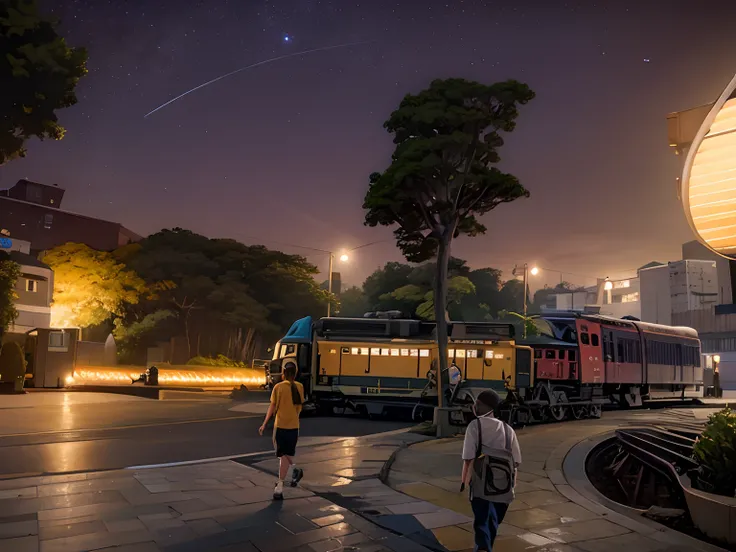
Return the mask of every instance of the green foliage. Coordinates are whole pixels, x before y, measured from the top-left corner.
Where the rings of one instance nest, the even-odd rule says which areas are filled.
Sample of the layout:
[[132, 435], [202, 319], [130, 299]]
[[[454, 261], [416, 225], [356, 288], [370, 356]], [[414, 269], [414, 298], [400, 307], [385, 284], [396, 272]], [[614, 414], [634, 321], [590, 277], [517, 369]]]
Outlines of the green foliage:
[[[535, 321], [537, 317], [536, 315], [530, 316], [525, 316], [516, 312], [505, 310], [503, 310], [498, 313], [498, 319], [501, 321], [510, 321], [521, 325], [526, 331], [525, 336], [535, 336], [541, 334]], [[516, 332], [520, 335], [525, 335], [521, 332]]]
[[134, 271], [129, 270], [110, 253], [97, 251], [83, 244], [68, 243], [45, 252], [41, 260], [54, 270], [54, 297], [52, 313], [52, 327], [78, 327], [85, 328], [103, 323], [115, 315], [122, 315], [124, 306], [138, 303], [142, 295], [152, 292]]
[[371, 310], [367, 297], [361, 288], [354, 286], [343, 290], [339, 298], [339, 304], [338, 315], [342, 317], [363, 317], [365, 313]]
[[474, 236], [485, 232], [486, 228], [476, 218], [504, 203], [530, 195], [516, 178], [493, 167], [499, 161], [498, 148], [504, 144], [500, 131], [510, 132], [514, 129], [519, 105], [529, 102], [535, 95], [526, 85], [512, 80], [489, 86], [461, 79], [434, 80], [429, 88], [416, 95], [408, 94], [383, 126], [393, 135], [396, 146], [390, 166], [382, 173], [372, 173], [364, 204], [367, 225], [398, 226], [395, 232], [398, 245], [408, 260], [418, 262], [435, 257], [441, 240], [447, 243], [460, 234]]
[[18, 378], [23, 378], [25, 375], [26, 364], [22, 348], [17, 342], [11, 341], [3, 344], [0, 353], [0, 381], [9, 382], [14, 381]]
[[151, 341], [172, 335], [171, 321], [177, 323], [173, 335], [185, 336], [190, 357], [223, 354], [241, 360], [251, 356], [258, 338], [275, 339], [285, 332], [294, 320], [307, 315], [318, 316], [322, 314], [328, 297], [327, 292], [319, 289], [314, 277], [319, 271], [303, 257], [270, 250], [262, 246], [247, 246], [230, 239], [211, 239], [177, 227], [153, 234], [135, 246], [129, 246], [116, 252], [116, 256], [124, 261], [150, 285], [160, 281], [172, 284], [166, 289], [158, 289], [155, 297], [127, 307], [124, 323], [127, 327], [160, 310], [171, 310], [176, 316], [151, 332], [145, 340]]
[[35, 0], [1, 0], [0, 5], [0, 80], [2, 91], [0, 102], [0, 166], [8, 161], [26, 154], [24, 143], [32, 137], [60, 140], [64, 135], [65, 129], [59, 125], [55, 111], [77, 104], [75, 89], [78, 82], [87, 72], [86, 66], [87, 54], [83, 48], [70, 48], [56, 30], [57, 23], [39, 15]]
[[242, 362], [233, 360], [223, 355], [217, 355], [215, 358], [198, 356], [191, 359], [187, 362], [187, 365], [198, 366], [227, 367], [244, 368], [247, 366]]
[[702, 490], [730, 497], [736, 496], [736, 412], [727, 407], [723, 410], [709, 416], [705, 429], [695, 444], [693, 452], [695, 457], [700, 463], [701, 471], [698, 483]]
[[4, 252], [0, 252], [0, 338], [13, 323], [18, 316], [18, 312], [15, 306], [15, 300], [17, 296], [15, 289], [16, 282], [20, 276], [20, 268], [18, 264], [10, 259], [9, 255]]
[[[393, 299], [402, 304], [409, 303], [416, 303], [417, 305], [414, 310], [417, 316], [426, 320], [435, 320], [434, 290], [427, 290], [422, 286], [415, 284], [409, 284], [399, 288], [388, 294], [388, 297], [382, 297], [385, 302]], [[455, 276], [448, 281], [448, 305], [457, 305], [462, 301], [464, 297], [475, 294], [475, 286], [467, 277], [461, 276]]]
[[142, 346], [147, 344], [147, 338], [163, 327], [166, 323], [176, 318], [176, 314], [171, 310], [165, 309], [161, 309], [144, 315], [142, 319], [133, 321], [126, 325], [122, 318], [116, 318], [114, 322], [113, 334], [118, 348], [118, 353], [121, 359], [133, 361], [136, 351]]

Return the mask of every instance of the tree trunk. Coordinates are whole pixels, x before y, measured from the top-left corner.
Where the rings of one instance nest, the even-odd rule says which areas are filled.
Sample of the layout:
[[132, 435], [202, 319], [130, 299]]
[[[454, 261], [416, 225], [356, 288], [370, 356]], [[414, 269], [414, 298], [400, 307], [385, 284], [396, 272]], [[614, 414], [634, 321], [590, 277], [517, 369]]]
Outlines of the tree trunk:
[[449, 387], [448, 360], [448, 333], [447, 306], [448, 284], [448, 268], [450, 257], [450, 246], [452, 238], [452, 231], [442, 236], [439, 242], [436, 267], [435, 287], [434, 306], [439, 357], [437, 378], [438, 390], [438, 407], [446, 406], [444, 393]]

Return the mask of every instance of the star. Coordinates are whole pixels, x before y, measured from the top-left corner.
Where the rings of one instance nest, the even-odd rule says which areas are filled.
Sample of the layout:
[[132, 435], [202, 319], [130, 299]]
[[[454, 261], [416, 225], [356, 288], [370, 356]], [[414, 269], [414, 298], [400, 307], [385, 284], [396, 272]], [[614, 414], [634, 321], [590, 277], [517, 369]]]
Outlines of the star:
[[287, 43], [291, 41], [291, 38], [288, 34], [284, 36], [283, 40], [286, 44]]

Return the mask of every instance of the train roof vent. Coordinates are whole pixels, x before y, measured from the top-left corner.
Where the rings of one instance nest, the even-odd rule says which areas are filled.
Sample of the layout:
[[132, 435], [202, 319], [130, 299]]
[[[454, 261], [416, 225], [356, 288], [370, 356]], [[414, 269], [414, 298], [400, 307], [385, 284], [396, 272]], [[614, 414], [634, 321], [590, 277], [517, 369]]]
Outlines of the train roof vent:
[[498, 340], [510, 340], [514, 338], [514, 330], [513, 325], [509, 324], [495, 323], [474, 323], [452, 322], [451, 338], [456, 339]]
[[386, 336], [390, 335], [390, 319], [364, 319], [342, 318], [326, 318], [320, 320], [316, 325], [317, 333], [323, 336]]

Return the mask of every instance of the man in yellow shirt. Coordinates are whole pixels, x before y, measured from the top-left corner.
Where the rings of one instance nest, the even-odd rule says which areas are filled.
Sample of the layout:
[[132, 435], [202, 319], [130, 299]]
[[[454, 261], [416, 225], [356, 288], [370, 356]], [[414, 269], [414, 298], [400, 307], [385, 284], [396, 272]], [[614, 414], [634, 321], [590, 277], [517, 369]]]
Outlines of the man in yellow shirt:
[[299, 432], [299, 418], [304, 400], [304, 389], [302, 384], [295, 381], [297, 367], [295, 363], [289, 361], [283, 369], [283, 381], [275, 385], [273, 389], [269, 408], [259, 432], [262, 436], [270, 419], [275, 413], [275, 419], [273, 439], [277, 457], [280, 459], [279, 472], [279, 479], [274, 490], [274, 500], [281, 500], [283, 496], [283, 485], [291, 470], [290, 485], [295, 488], [303, 476], [303, 471], [295, 466], [294, 459]]

